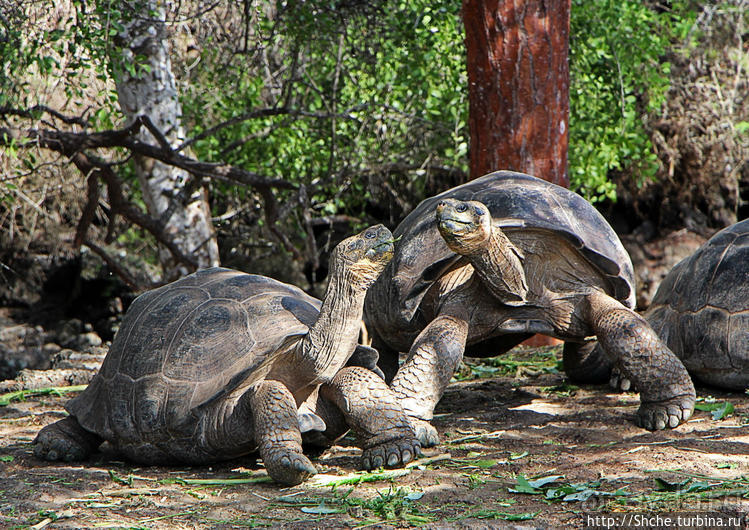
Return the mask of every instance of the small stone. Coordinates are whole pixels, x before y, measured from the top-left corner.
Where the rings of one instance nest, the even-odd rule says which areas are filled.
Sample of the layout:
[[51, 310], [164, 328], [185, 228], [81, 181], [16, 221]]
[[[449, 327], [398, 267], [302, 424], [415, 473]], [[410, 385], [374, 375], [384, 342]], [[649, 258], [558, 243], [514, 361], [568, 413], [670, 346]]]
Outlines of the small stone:
[[90, 348], [100, 346], [102, 343], [102, 339], [94, 332], [92, 331], [79, 335], [75, 341], [75, 348], [82, 350], [86, 350]]
[[62, 350], [62, 347], [58, 344], [51, 342], [47, 342], [49, 343], [45, 343], [42, 347], [42, 351], [46, 354], [52, 355], [56, 354]]

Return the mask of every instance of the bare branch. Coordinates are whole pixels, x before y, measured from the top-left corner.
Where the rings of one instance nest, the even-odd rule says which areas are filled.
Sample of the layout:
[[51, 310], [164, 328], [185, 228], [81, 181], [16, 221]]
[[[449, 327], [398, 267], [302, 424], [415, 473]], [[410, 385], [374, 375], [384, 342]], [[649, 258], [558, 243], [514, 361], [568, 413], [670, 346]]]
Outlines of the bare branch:
[[99, 198], [98, 176], [97, 171], [93, 170], [87, 176], [87, 199], [77, 226], [75, 237], [73, 241], [73, 246], [76, 250], [81, 246], [86, 239], [87, 235], [88, 229], [94, 219]]
[[70, 159], [81, 172], [87, 175], [94, 173], [106, 183], [111, 207], [113, 211], [121, 215], [130, 221], [148, 231], [171, 252], [174, 258], [195, 270], [199, 267], [194, 259], [184, 254], [175, 243], [164, 235], [162, 226], [155, 220], [142, 212], [125, 199], [119, 180], [109, 166], [100, 162], [96, 162], [83, 152], [77, 152]]
[[202, 162], [190, 157], [137, 140], [134, 136], [143, 124], [139, 119], [126, 128], [92, 133], [77, 133], [38, 129], [21, 130], [8, 128], [0, 128], [0, 145], [8, 145], [11, 138], [27, 140], [26, 147], [33, 144], [62, 153], [71, 158], [77, 153], [87, 149], [123, 147], [136, 154], [158, 160], [172, 166], [179, 167], [193, 174], [243, 184], [259, 189], [277, 188], [282, 189], [295, 189], [296, 185], [282, 179], [274, 179], [227, 164]]
[[116, 274], [132, 289], [137, 292], [153, 286], [143, 286], [123, 267], [118, 263], [104, 250], [89, 240], [86, 240], [82, 243], [86, 246], [102, 258], [102, 259], [109, 267]]
[[58, 119], [64, 123], [69, 125], [76, 124], [85, 127], [89, 127], [90, 123], [82, 116], [66, 116], [55, 110], [44, 105], [36, 105], [27, 109], [19, 109], [6, 106], [0, 107], [0, 115], [4, 116], [7, 115], [17, 116], [25, 118], [34, 119], [36, 113], [46, 113]]
[[167, 139], [160, 129], [153, 123], [149, 116], [145, 115], [140, 115], [136, 120], [141, 122], [155, 138], [162, 149], [166, 151], [173, 151], [172, 147]]
[[305, 117], [324, 119], [337, 118], [358, 121], [351, 113], [365, 109], [368, 105], [361, 104], [346, 110], [344, 113], [336, 114], [329, 112], [314, 112], [295, 109], [291, 109], [287, 107], [278, 107], [253, 110], [220, 123], [208, 129], [186, 141], [175, 149], [178, 153], [196, 142], [212, 135], [225, 128], [242, 122], [265, 117], [278, 116]]

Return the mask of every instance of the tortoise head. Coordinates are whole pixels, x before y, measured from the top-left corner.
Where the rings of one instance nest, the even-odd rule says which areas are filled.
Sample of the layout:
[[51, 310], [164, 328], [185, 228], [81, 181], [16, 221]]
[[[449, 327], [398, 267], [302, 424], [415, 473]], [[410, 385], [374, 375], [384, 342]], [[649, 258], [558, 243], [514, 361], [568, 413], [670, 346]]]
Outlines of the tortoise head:
[[436, 217], [439, 231], [450, 249], [460, 255], [467, 255], [480, 249], [486, 245], [491, 235], [491, 216], [489, 210], [483, 203], [475, 201], [465, 201], [449, 198], [439, 200], [436, 209]]
[[349, 272], [348, 276], [354, 281], [368, 288], [377, 278], [392, 258], [394, 250], [392, 232], [380, 224], [368, 228], [358, 234], [350, 237], [339, 243], [333, 254], [333, 263], [334, 270], [342, 265]]

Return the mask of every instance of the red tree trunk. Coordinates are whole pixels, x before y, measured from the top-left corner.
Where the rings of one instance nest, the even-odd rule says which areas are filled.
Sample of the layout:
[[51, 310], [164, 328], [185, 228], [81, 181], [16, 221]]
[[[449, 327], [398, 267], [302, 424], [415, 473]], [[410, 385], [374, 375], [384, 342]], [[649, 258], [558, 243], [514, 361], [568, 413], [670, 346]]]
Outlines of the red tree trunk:
[[466, 35], [467, 69], [469, 88], [470, 170], [472, 179], [496, 170], [507, 169], [524, 172], [567, 187], [569, 183], [567, 172], [569, 93], [568, 45], [570, 0], [463, 0], [463, 17]]

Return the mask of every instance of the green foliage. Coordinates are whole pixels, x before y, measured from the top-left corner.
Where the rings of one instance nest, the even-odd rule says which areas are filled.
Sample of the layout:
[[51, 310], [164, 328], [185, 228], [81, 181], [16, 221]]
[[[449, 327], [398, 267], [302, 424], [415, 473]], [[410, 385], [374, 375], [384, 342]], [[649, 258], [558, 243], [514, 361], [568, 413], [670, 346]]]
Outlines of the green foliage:
[[[180, 79], [184, 118], [190, 136], [207, 133], [192, 146], [198, 159], [230, 163], [264, 175], [305, 185], [314, 213], [321, 215], [344, 213], [360, 217], [370, 204], [390, 202], [391, 196], [373, 196], [397, 178], [396, 192], [407, 191], [414, 200], [424, 196], [432, 167], [466, 173], [468, 164], [467, 84], [460, 3], [443, 0], [391, 0], [379, 3], [291, 2], [260, 2], [247, 4], [252, 11], [220, 31], [203, 30], [196, 43], [200, 57]], [[643, 114], [660, 106], [668, 89], [669, 65], [664, 59], [671, 43], [685, 40], [695, 17], [681, 2], [671, 2], [671, 11], [658, 12], [635, 0], [574, 0], [571, 11], [570, 168], [571, 187], [593, 200], [614, 196], [611, 171], [627, 171], [643, 179], [654, 175], [657, 161], [642, 125]], [[119, 70], [136, 76], [148, 73], [137, 55], [123, 54], [118, 41], [128, 20], [138, 9], [137, 2], [73, 1], [69, 18], [53, 25], [39, 23], [55, 4], [52, 0], [42, 0], [6, 7], [0, 20], [0, 106], [28, 107], [53, 103], [51, 95], [40, 88], [54, 84], [66, 94], [65, 110], [73, 114], [88, 107], [94, 94], [95, 107], [86, 114], [95, 130], [117, 127], [121, 120], [113, 80]], [[214, 192], [254, 201], [243, 188], [213, 183]], [[15, 201], [14, 183], [0, 182], [0, 202]], [[302, 237], [301, 221], [289, 215], [289, 230]], [[38, 165], [28, 150], [19, 164], [29, 170]], [[118, 173], [131, 182], [132, 170], [125, 164], [117, 166]], [[233, 122], [208, 135], [213, 127], [228, 120]], [[487, 371], [518, 368], [493, 365]], [[746, 122], [740, 122], [736, 129], [746, 133]], [[14, 145], [2, 154], [15, 155]], [[130, 193], [138, 193], [134, 181]]]
[[[242, 121], [196, 143], [195, 148], [201, 159], [222, 160], [264, 174], [284, 178], [307, 186], [313, 208], [321, 214], [346, 213], [359, 214], [370, 197], [366, 175], [376, 171], [386, 174], [395, 167], [419, 168], [427, 162], [450, 167], [467, 168], [465, 77], [459, 4], [448, 2], [389, 2], [378, 8], [329, 9], [325, 2], [290, 3], [278, 12], [279, 21], [261, 18], [256, 26], [256, 38], [282, 50], [271, 66], [284, 73], [270, 80], [262, 64], [248, 68], [247, 56], [219, 61], [220, 49], [204, 47], [200, 64], [182, 91], [184, 115], [196, 133], [217, 124], [256, 109], [285, 107], [305, 112], [301, 117], [282, 112]], [[424, 186], [417, 171], [413, 176], [415, 187]]]
[[679, 2], [672, 2], [673, 10], [658, 14], [645, 3], [634, 0], [573, 0], [571, 10], [570, 69], [570, 112], [569, 163], [571, 187], [590, 199], [615, 198], [615, 186], [609, 179], [610, 172], [626, 170], [643, 180], [654, 176], [657, 169], [657, 158], [642, 123], [643, 113], [660, 108], [669, 85], [670, 64], [663, 59], [669, 46], [676, 38], [684, 38], [695, 17]]
[[[71, 4], [72, 10], [62, 12], [70, 15], [66, 19], [57, 21], [54, 28], [46, 18], [48, 12], [55, 9], [55, 1], [45, 0], [10, 8], [0, 20], [0, 56], [3, 61], [3, 74], [0, 78], [0, 105], [26, 107], [38, 104], [45, 105], [50, 103], [49, 98], [60, 95], [41, 90], [47, 83], [63, 89], [70, 107], [89, 105], [87, 90], [94, 79], [101, 84], [110, 80], [108, 71], [117, 55], [117, 48], [112, 46], [112, 37], [122, 29], [122, 13], [109, 2], [96, 2], [92, 5], [81, 0], [74, 0]], [[96, 117], [100, 118], [105, 108], [113, 111], [117, 97], [105, 90], [97, 100]]]
[[734, 408], [733, 404], [727, 401], [722, 402], [718, 402], [714, 400], [704, 400], [704, 401], [696, 403], [694, 408], [698, 410], [711, 412], [711, 416], [713, 420], [722, 420], [734, 413], [735, 408]]
[[551, 475], [529, 481], [521, 474], [516, 477], [516, 483], [512, 488], [508, 488], [508, 492], [521, 494], [542, 495], [548, 502], [574, 502], [585, 501], [594, 496], [598, 497], [611, 496], [625, 496], [629, 494], [622, 487], [613, 492], [600, 490], [601, 481], [582, 483], [568, 483], [560, 481], [565, 477], [561, 475]]

